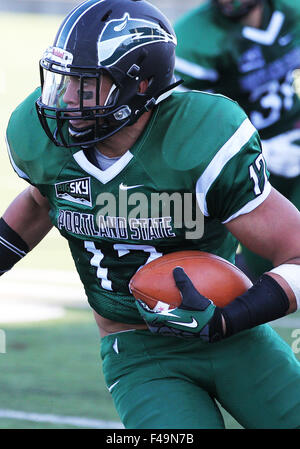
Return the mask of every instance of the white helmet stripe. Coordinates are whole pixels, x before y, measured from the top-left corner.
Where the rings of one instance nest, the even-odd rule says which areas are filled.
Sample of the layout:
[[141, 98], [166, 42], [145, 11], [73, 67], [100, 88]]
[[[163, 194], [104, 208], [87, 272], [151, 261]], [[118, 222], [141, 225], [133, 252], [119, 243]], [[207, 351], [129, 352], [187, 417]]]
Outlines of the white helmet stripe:
[[[66, 49], [68, 42], [74, 28], [78, 22], [89, 10], [98, 5], [106, 1], [107, 0], [101, 0], [97, 1], [93, 0], [89, 0], [84, 3], [79, 5], [72, 13], [67, 19], [62, 28], [59, 34], [57, 39], [56, 46], [61, 48]], [[90, 3], [92, 4], [87, 9], [86, 7]]]

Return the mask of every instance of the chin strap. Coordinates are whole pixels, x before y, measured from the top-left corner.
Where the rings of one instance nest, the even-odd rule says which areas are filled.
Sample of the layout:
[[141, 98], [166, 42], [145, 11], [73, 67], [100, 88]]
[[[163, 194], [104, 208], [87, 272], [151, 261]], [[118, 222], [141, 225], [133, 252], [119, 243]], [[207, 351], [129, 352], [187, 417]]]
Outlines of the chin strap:
[[145, 105], [140, 109], [136, 115], [138, 119], [142, 114], [151, 110], [155, 106], [170, 96], [176, 88], [184, 82], [182, 79], [180, 79], [178, 80], [159, 92], [158, 93], [155, 97], [153, 97], [147, 101]]
[[156, 98], [155, 104], [157, 104], [164, 100], [171, 95], [176, 88], [184, 82], [182, 79], [178, 79], [177, 81], [171, 84], [171, 85], [159, 92]]

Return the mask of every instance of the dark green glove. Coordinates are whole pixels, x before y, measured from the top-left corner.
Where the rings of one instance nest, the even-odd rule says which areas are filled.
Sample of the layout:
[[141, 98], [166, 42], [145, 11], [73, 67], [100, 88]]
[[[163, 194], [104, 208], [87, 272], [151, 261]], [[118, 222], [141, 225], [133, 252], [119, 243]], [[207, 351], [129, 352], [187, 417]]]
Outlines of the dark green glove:
[[207, 342], [212, 342], [217, 341], [223, 338], [222, 320], [221, 309], [215, 306], [212, 301], [199, 293], [195, 288], [192, 282], [181, 267], [176, 267], [173, 271], [173, 275], [177, 286], [181, 293], [182, 297], [182, 302], [180, 306], [174, 309], [163, 311], [155, 312], [140, 300], [136, 300], [136, 304], [139, 311], [151, 332], [167, 336], [175, 336], [185, 338], [200, 338]]

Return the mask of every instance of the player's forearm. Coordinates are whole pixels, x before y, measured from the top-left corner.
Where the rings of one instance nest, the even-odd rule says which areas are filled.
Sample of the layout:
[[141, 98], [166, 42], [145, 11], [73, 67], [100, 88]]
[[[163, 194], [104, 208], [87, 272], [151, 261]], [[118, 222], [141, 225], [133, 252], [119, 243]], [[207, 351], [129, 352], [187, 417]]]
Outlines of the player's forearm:
[[26, 243], [30, 250], [40, 242], [47, 233], [48, 233], [52, 226], [48, 213], [49, 207], [47, 200], [42, 197], [36, 189], [30, 186], [27, 189], [17, 196], [4, 213], [2, 217], [5, 221]]
[[49, 206], [47, 200], [42, 197], [36, 189], [29, 187], [16, 198], [10, 205], [0, 219], [0, 275], [7, 272], [18, 262], [45, 236], [52, 226], [48, 215]]
[[295, 311], [300, 308], [300, 215], [298, 210], [284, 197], [272, 188], [271, 192], [266, 200], [258, 207], [250, 213], [239, 216], [227, 224], [228, 229], [242, 243], [249, 249], [259, 255], [271, 261], [275, 268], [264, 274], [250, 290], [227, 306], [222, 313], [225, 318], [227, 331], [231, 326], [233, 334], [243, 328], [249, 328], [259, 324], [277, 319]]
[[226, 306], [220, 309], [222, 316], [223, 335], [227, 337], [243, 330], [251, 328], [280, 318], [299, 309], [300, 302], [299, 287], [300, 265], [296, 264], [284, 264], [275, 268], [280, 275], [273, 271], [266, 273], [245, 293]]
[[265, 273], [254, 286], [227, 306], [221, 309], [223, 334], [224, 336], [228, 336], [240, 331], [246, 329], [271, 321], [275, 320], [294, 312], [300, 309], [300, 287], [299, 283], [300, 275], [300, 257], [286, 258], [279, 254], [274, 261], [275, 268], [270, 271]]

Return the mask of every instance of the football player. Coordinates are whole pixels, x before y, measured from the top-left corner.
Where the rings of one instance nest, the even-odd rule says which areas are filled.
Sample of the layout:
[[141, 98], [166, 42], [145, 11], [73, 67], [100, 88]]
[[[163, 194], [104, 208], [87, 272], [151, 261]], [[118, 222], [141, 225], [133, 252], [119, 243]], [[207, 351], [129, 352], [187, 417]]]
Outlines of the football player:
[[[299, 209], [300, 205], [300, 100], [293, 87], [295, 69], [300, 68], [300, 3], [292, 0], [211, 0], [183, 17], [176, 23], [175, 30], [178, 38], [177, 59], [178, 74], [185, 80], [184, 86], [190, 89], [207, 90], [223, 94], [237, 101], [246, 112], [253, 124], [258, 130], [262, 139], [263, 153], [271, 175], [270, 182]], [[249, 274], [255, 279], [266, 270], [272, 268], [271, 262], [254, 254], [244, 247], [242, 253], [248, 266]]]
[[[0, 223], [0, 269], [3, 274], [23, 257], [55, 226], [67, 240], [101, 334], [101, 354], [105, 379], [125, 428], [224, 428], [224, 423], [216, 399], [246, 428], [296, 428], [300, 426], [300, 366], [289, 346], [266, 323], [300, 308], [300, 215], [296, 208], [269, 184], [258, 133], [241, 108], [233, 101], [223, 96], [198, 92], [173, 92], [179, 82], [174, 80], [176, 36], [168, 20], [155, 7], [143, 0], [88, 0], [74, 9], [64, 20], [51, 47], [47, 49], [40, 62], [42, 84], [12, 113], [7, 131], [8, 152], [16, 173], [31, 184], [5, 211]], [[174, 279], [183, 297], [182, 305], [169, 314], [149, 310], [145, 304], [134, 299], [128, 287], [131, 277], [144, 264], [167, 253], [186, 249], [207, 251], [233, 262], [238, 240], [259, 254], [267, 254], [276, 266], [244, 294], [222, 309], [195, 290], [190, 280], [179, 266], [174, 271]], [[204, 226], [201, 237], [192, 232], [188, 222], [179, 220], [175, 208], [152, 207], [153, 198], [161, 193], [165, 198], [192, 196], [189, 209], [202, 211]]]

